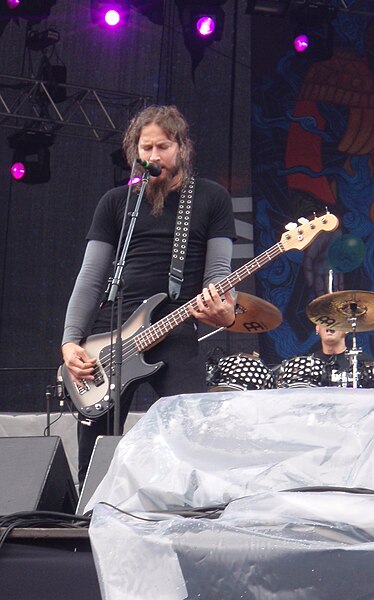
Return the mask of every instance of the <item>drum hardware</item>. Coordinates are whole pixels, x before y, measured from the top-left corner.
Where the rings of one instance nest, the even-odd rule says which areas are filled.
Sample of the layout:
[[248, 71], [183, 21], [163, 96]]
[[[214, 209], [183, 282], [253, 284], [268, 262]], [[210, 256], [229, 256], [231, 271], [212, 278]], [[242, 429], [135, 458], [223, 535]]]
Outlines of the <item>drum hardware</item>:
[[208, 386], [211, 386], [217, 384], [219, 380], [219, 363], [221, 359], [225, 356], [224, 350], [220, 347], [215, 347], [213, 351], [208, 354], [206, 364], [206, 381]]
[[198, 337], [198, 342], [200, 342], [218, 333], [227, 329], [226, 327], [220, 327], [199, 338]]
[[342, 370], [335, 368], [330, 368], [328, 371], [328, 382], [329, 386], [342, 387], [342, 388], [353, 387], [353, 374], [348, 370]]
[[374, 292], [355, 290], [350, 291], [342, 291], [326, 294], [312, 301], [307, 308], [307, 316], [314, 323], [323, 327], [340, 331], [352, 332], [352, 349], [347, 352], [348, 357], [352, 368], [352, 384], [353, 388], [357, 388], [358, 382], [358, 355], [363, 351], [357, 347], [356, 338], [356, 333], [359, 332], [374, 330]]
[[351, 321], [353, 334], [352, 337], [352, 346], [351, 350], [347, 351], [346, 355], [348, 356], [352, 369], [352, 387], [357, 389], [358, 381], [358, 354], [362, 352], [362, 349], [357, 348], [356, 339], [356, 335], [357, 319], [355, 315], [355, 311], [357, 310], [357, 306], [354, 302], [351, 305], [352, 316], [347, 318], [350, 323]]
[[236, 301], [235, 312], [236, 317], [234, 325], [229, 328], [225, 327], [218, 328], [198, 339], [199, 342], [221, 331], [225, 330], [229, 332], [244, 333], [252, 333], [254, 334], [266, 332], [276, 328], [281, 324], [282, 320], [281, 312], [274, 305], [267, 301], [250, 294], [242, 292], [238, 292]]
[[[352, 369], [344, 369], [338, 368], [336, 364], [326, 365], [328, 380], [327, 385], [346, 388], [353, 388], [354, 378]], [[359, 363], [358, 370], [356, 375], [357, 387], [362, 388], [374, 388], [374, 368], [373, 363], [366, 361]]]

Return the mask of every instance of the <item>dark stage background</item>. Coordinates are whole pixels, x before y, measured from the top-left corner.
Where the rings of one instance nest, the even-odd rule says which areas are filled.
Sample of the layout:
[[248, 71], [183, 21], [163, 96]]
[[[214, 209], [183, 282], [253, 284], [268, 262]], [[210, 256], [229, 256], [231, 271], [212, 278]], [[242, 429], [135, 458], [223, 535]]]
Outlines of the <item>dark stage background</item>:
[[[48, 19], [32, 26], [39, 31], [54, 27], [61, 35], [54, 54], [47, 53], [53, 63], [67, 66], [67, 84], [108, 91], [104, 95], [116, 113], [117, 135], [97, 142], [89, 128], [59, 127], [51, 151], [51, 177], [49, 182], [30, 186], [12, 181], [9, 172], [12, 155], [6, 138], [26, 121], [11, 119], [0, 105], [0, 184], [3, 214], [0, 223], [0, 274], [1, 280], [0, 331], [0, 411], [44, 411], [46, 385], [53, 385], [60, 360], [60, 342], [66, 305], [84, 252], [85, 236], [95, 207], [101, 195], [112, 186], [118, 173], [112, 164], [111, 153], [119, 148], [120, 136], [133, 112], [141, 102], [175, 103], [188, 118], [196, 148], [197, 174], [215, 179], [227, 187], [233, 196], [238, 238], [233, 263], [233, 270], [278, 241], [287, 222], [317, 202], [318, 207], [328, 204], [343, 217], [341, 233], [352, 235], [365, 243], [365, 259], [337, 282], [341, 288], [373, 290], [373, 196], [373, 147], [369, 144], [348, 148], [347, 135], [355, 116], [363, 119], [367, 131], [374, 124], [372, 39], [372, 18], [338, 14], [334, 49], [351, 53], [341, 68], [317, 69], [317, 77], [330, 78], [350, 68], [351, 104], [331, 100], [333, 95], [310, 97], [304, 84], [313, 74], [306, 58], [297, 62], [292, 52], [291, 26], [288, 20], [246, 15], [247, 1], [235, 0], [224, 3], [226, 17], [222, 40], [210, 46], [193, 73], [190, 54], [185, 47], [175, 1], [165, 0], [163, 25], [156, 24], [135, 10], [131, 10], [128, 26], [112, 33], [92, 25], [89, 0], [56, 0]], [[295, 354], [308, 354], [315, 343], [313, 328], [305, 316], [306, 305], [323, 290], [304, 278], [303, 253], [292, 252], [240, 284], [238, 290], [257, 294], [280, 308], [284, 318], [282, 325], [266, 335], [220, 333], [201, 342], [201, 349], [207, 360], [216, 353], [231, 354], [259, 350], [265, 362], [276, 363]], [[0, 92], [8, 95], [11, 84], [5, 75], [36, 78], [43, 53], [25, 49], [26, 20], [4, 24], [0, 42]], [[364, 115], [354, 112], [359, 103], [352, 87], [357, 86], [366, 102]], [[372, 334], [366, 334], [359, 339], [367, 351], [374, 351]], [[305, 185], [306, 179], [290, 178], [301, 172], [320, 186]], [[364, 70], [357, 84], [355, 77], [355, 59]], [[315, 269], [328, 269], [328, 262], [319, 263], [320, 253], [314, 261]], [[95, 109], [91, 103], [88, 116], [93, 117]], [[300, 131], [315, 137], [303, 139]], [[252, 183], [255, 223], [252, 215]]]
[[[51, 56], [51, 62], [66, 64], [68, 84], [108, 90], [112, 101], [115, 92], [149, 98], [154, 103], [176, 103], [189, 120], [196, 147], [198, 174], [217, 180], [229, 188], [238, 205], [239, 235], [235, 264], [244, 264], [253, 251], [250, 222], [250, 18], [244, 14], [243, 2], [230, 2], [225, 6], [226, 18], [222, 40], [207, 49], [204, 58], [192, 74], [191, 58], [184, 44], [175, 1], [166, 0], [164, 26], [155, 24], [135, 10], [131, 10], [128, 26], [112, 33], [91, 24], [90, 0], [59, 0], [52, 7], [49, 18], [34, 26], [38, 32], [52, 27], [61, 34], [56, 48], [59, 60]], [[0, 227], [1, 326], [0, 375], [0, 411], [27, 411], [44, 410], [46, 385], [55, 384], [55, 372], [60, 362], [60, 342], [66, 305], [83, 255], [85, 236], [95, 207], [101, 195], [114, 185], [114, 170], [110, 154], [119, 147], [120, 134], [113, 144], [84, 139], [79, 128], [63, 127], [58, 130], [51, 151], [51, 177], [48, 183], [29, 185], [11, 181], [9, 171], [12, 155], [6, 139], [20, 122], [2, 116], [0, 132], [0, 169], [2, 208]], [[41, 58], [41, 52], [25, 51], [26, 19], [7, 23], [0, 39], [0, 74], [35, 78]], [[218, 345], [227, 353], [250, 350], [257, 342], [249, 335], [223, 333], [202, 342], [202, 352], [207, 355]], [[127, 110], [119, 111], [118, 128], [120, 133], [127, 128]], [[255, 282], [247, 280], [240, 289], [251, 291]], [[2, 90], [9, 86], [9, 81], [1, 78]], [[67, 132], [78, 137], [66, 137]]]

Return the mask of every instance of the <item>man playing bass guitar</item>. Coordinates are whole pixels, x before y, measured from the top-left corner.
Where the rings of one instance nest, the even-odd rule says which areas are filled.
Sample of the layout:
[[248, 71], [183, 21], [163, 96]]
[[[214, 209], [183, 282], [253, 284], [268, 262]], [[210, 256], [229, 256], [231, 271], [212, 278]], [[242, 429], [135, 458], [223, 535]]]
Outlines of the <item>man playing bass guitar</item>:
[[[145, 362], [153, 364], [163, 360], [164, 367], [151, 374], [144, 372], [158, 397], [206, 391], [206, 377], [205, 362], [199, 354], [198, 336], [196, 320], [202, 320], [218, 327], [229, 327], [235, 321], [235, 298], [231, 291], [219, 295], [214, 284], [230, 274], [233, 241], [235, 232], [231, 198], [225, 188], [213, 181], [193, 176], [192, 163], [193, 149], [186, 120], [175, 106], [150, 106], [139, 113], [131, 122], [124, 137], [123, 150], [130, 165], [138, 165], [135, 170], [142, 176], [144, 166], [150, 165], [148, 181], [129, 245], [122, 275], [122, 323], [126, 322], [140, 305], [156, 294], [165, 293], [165, 301], [152, 306], [152, 322], [161, 319], [196, 295], [196, 303], [188, 309], [191, 316], [144, 353]], [[68, 304], [62, 346], [63, 361], [71, 382], [78, 390], [95, 379], [94, 372], [98, 357], [90, 355], [82, 343], [88, 336], [110, 331], [113, 325], [111, 302], [102, 304], [103, 295], [113, 267], [122, 226], [126, 235], [140, 187], [133, 184], [128, 197], [128, 185], [107, 191], [98, 203], [87, 236], [87, 245], [81, 268]], [[193, 181], [194, 190], [187, 248], [184, 261], [183, 279], [178, 296], [170, 295], [169, 276], [180, 195]], [[90, 421], [90, 426], [78, 423], [79, 457], [79, 480], [82, 485], [97, 436], [107, 434], [107, 419], [105, 415]], [[122, 365], [128, 379], [121, 398], [121, 426], [126, 419], [135, 389], [143, 380], [137, 371], [136, 379], [132, 379], [132, 363]], [[124, 211], [129, 197], [127, 216]]]

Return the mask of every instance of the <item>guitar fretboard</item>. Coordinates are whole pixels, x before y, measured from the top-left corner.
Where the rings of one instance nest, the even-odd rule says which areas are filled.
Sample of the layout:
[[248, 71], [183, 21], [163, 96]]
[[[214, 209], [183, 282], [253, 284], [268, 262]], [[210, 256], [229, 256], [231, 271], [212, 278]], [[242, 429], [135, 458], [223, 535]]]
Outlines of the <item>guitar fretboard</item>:
[[[143, 352], [191, 316], [188, 307], [190, 306], [197, 310], [197, 297], [183, 305], [156, 323], [150, 326], [145, 330], [136, 335], [133, 339], [139, 352]], [[221, 295], [230, 290], [243, 280], [257, 271], [283, 253], [285, 249], [282, 243], [278, 243], [241, 267], [219, 282], [215, 284], [217, 291]]]

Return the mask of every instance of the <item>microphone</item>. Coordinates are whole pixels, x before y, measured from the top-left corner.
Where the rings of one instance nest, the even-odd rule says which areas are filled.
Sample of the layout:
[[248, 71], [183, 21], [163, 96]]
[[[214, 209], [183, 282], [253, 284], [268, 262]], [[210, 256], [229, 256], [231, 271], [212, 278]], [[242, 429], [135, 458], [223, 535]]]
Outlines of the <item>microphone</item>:
[[144, 167], [149, 173], [152, 176], [156, 177], [160, 175], [161, 173], [161, 168], [159, 164], [157, 163], [151, 162], [137, 158], [137, 163]]

